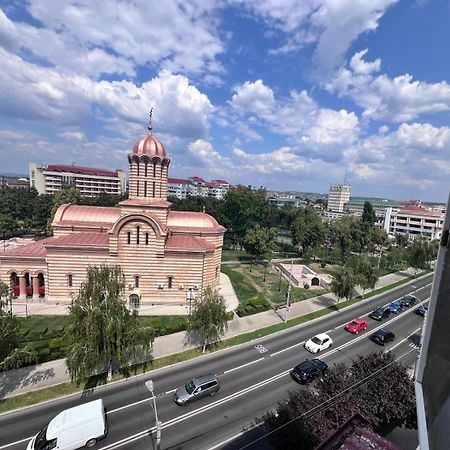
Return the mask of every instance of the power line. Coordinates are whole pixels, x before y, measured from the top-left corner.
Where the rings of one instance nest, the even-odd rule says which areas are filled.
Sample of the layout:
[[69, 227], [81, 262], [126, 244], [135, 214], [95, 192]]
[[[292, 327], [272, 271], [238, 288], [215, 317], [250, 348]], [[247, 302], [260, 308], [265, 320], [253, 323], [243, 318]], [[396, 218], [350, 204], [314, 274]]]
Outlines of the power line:
[[243, 450], [264, 439], [270, 435], [286, 427], [296, 421], [305, 417], [309, 418], [316, 414], [322, 410], [328, 408], [338, 401], [341, 396], [353, 389], [356, 390], [367, 384], [369, 384], [376, 375], [401, 359], [416, 351], [414, 348], [403, 355], [382, 367], [376, 371], [345, 389], [307, 411], [283, 424], [251, 442], [240, 448], [239, 450]]

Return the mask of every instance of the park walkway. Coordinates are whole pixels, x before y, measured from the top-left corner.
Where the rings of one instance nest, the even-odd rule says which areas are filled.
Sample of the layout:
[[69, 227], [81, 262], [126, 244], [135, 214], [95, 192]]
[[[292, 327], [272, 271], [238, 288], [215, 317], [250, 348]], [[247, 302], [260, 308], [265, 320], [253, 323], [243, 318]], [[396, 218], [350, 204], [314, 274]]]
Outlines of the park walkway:
[[[64, 358], [41, 364], [0, 373], [0, 399], [26, 393], [35, 390], [66, 382], [70, 380], [66, 367]], [[223, 339], [250, 332], [272, 325], [280, 323], [282, 319], [276, 312], [271, 310], [241, 318], [235, 315], [234, 319], [228, 322], [228, 330], [224, 335]], [[185, 331], [155, 338], [152, 351], [153, 358], [159, 358], [191, 349], [197, 345], [187, 343]], [[288, 319], [298, 317], [329, 306], [337, 301], [331, 293], [321, 296], [312, 298], [291, 304]], [[221, 274], [221, 293], [226, 299], [228, 308], [237, 307], [237, 298], [233, 288], [226, 274]], [[414, 275], [414, 269], [407, 270], [386, 275], [380, 278], [376, 286], [377, 289], [387, 286]]]

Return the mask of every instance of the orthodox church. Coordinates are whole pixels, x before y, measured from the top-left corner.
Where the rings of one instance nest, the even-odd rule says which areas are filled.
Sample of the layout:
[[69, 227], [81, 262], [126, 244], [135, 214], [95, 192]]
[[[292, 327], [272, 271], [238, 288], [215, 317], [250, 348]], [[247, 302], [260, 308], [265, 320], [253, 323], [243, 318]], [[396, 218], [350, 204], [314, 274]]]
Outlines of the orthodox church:
[[163, 145], [153, 135], [150, 121], [147, 135], [137, 141], [128, 155], [129, 169], [129, 199], [120, 202], [119, 207], [99, 207], [64, 204], [59, 207], [52, 222], [53, 236], [0, 254], [0, 280], [9, 284], [18, 300], [70, 303], [85, 279], [87, 267], [91, 265], [110, 264], [120, 264], [125, 275], [127, 300], [131, 308], [138, 308], [142, 305], [171, 304], [183, 304], [194, 296], [198, 298], [207, 286], [218, 287], [223, 239], [225, 229], [211, 216], [203, 212], [190, 212], [170, 211], [171, 203], [167, 201], [167, 185], [170, 160]]

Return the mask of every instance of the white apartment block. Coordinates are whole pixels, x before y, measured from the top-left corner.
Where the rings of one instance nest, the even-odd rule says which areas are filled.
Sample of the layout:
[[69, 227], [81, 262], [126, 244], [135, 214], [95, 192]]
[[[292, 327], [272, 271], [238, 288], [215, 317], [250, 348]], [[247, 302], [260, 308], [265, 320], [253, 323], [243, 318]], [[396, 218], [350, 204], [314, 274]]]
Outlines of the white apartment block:
[[351, 185], [340, 184], [338, 185], [331, 185], [329, 190], [328, 199], [327, 210], [335, 212], [343, 212], [345, 204], [350, 200]]
[[[440, 238], [442, 233], [444, 221], [445, 213], [439, 212], [431, 211], [421, 206], [410, 206], [397, 211], [391, 210], [386, 216], [390, 215], [389, 226], [388, 233], [392, 235], [399, 233], [407, 234], [410, 239], [413, 239], [418, 236], [424, 236], [431, 240]], [[387, 222], [385, 225], [385, 230], [387, 227]]]
[[83, 196], [90, 197], [98, 196], [101, 193], [120, 195], [126, 192], [126, 182], [125, 173], [121, 170], [111, 171], [102, 169], [83, 167], [72, 165], [44, 165], [30, 162], [29, 167], [30, 187], [35, 187], [39, 194], [52, 194], [64, 188], [76, 188]]
[[184, 199], [191, 196], [212, 197], [221, 200], [224, 198], [229, 189], [234, 187], [231, 184], [224, 180], [213, 180], [209, 182], [200, 177], [194, 176], [186, 179], [168, 178], [168, 196], [172, 196], [180, 199]]

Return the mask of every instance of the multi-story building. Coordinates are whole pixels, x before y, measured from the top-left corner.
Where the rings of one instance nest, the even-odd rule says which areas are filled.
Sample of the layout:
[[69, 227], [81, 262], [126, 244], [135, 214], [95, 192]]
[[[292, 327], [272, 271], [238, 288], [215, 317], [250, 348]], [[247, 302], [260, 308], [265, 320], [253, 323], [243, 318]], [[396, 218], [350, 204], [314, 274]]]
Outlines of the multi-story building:
[[295, 197], [269, 197], [268, 199], [269, 203], [281, 208], [281, 207], [288, 206], [298, 208], [305, 208], [307, 204], [308, 203], [304, 200], [299, 199]]
[[374, 210], [375, 214], [377, 218], [382, 219], [385, 217], [387, 208], [392, 208], [393, 212], [394, 211], [401, 209], [401, 205], [395, 201], [385, 200], [369, 200], [358, 198], [352, 198], [347, 202], [345, 206], [345, 210], [353, 214], [358, 216], [362, 216], [363, 211], [365, 202], [368, 201], [370, 202]]
[[10, 187], [15, 188], [28, 188], [30, 184], [27, 178], [23, 178], [23, 177], [19, 178], [13, 177], [1, 176], [0, 179], [0, 188]]
[[417, 206], [410, 206], [396, 211], [392, 210], [389, 214], [390, 216], [388, 233], [392, 235], [399, 233], [407, 234], [409, 238], [413, 239], [418, 235], [426, 237], [430, 239], [439, 239], [442, 233], [445, 214], [441, 212], [433, 212], [419, 205]]
[[209, 182], [205, 181], [202, 177], [194, 176], [187, 179], [169, 178], [168, 181], [168, 195], [181, 199], [192, 196], [208, 197], [212, 197], [220, 200], [224, 198], [225, 195], [233, 186], [225, 180], [213, 180]]
[[350, 198], [351, 186], [346, 184], [340, 184], [336, 185], [331, 185], [329, 191], [327, 209], [328, 211], [339, 212], [344, 212], [344, 206], [348, 202]]
[[35, 187], [40, 194], [52, 194], [64, 188], [76, 188], [83, 196], [90, 197], [98, 196], [101, 193], [120, 195], [126, 191], [126, 182], [125, 173], [121, 170], [111, 171], [102, 169], [83, 167], [72, 165], [45, 165], [29, 162], [30, 187]]

